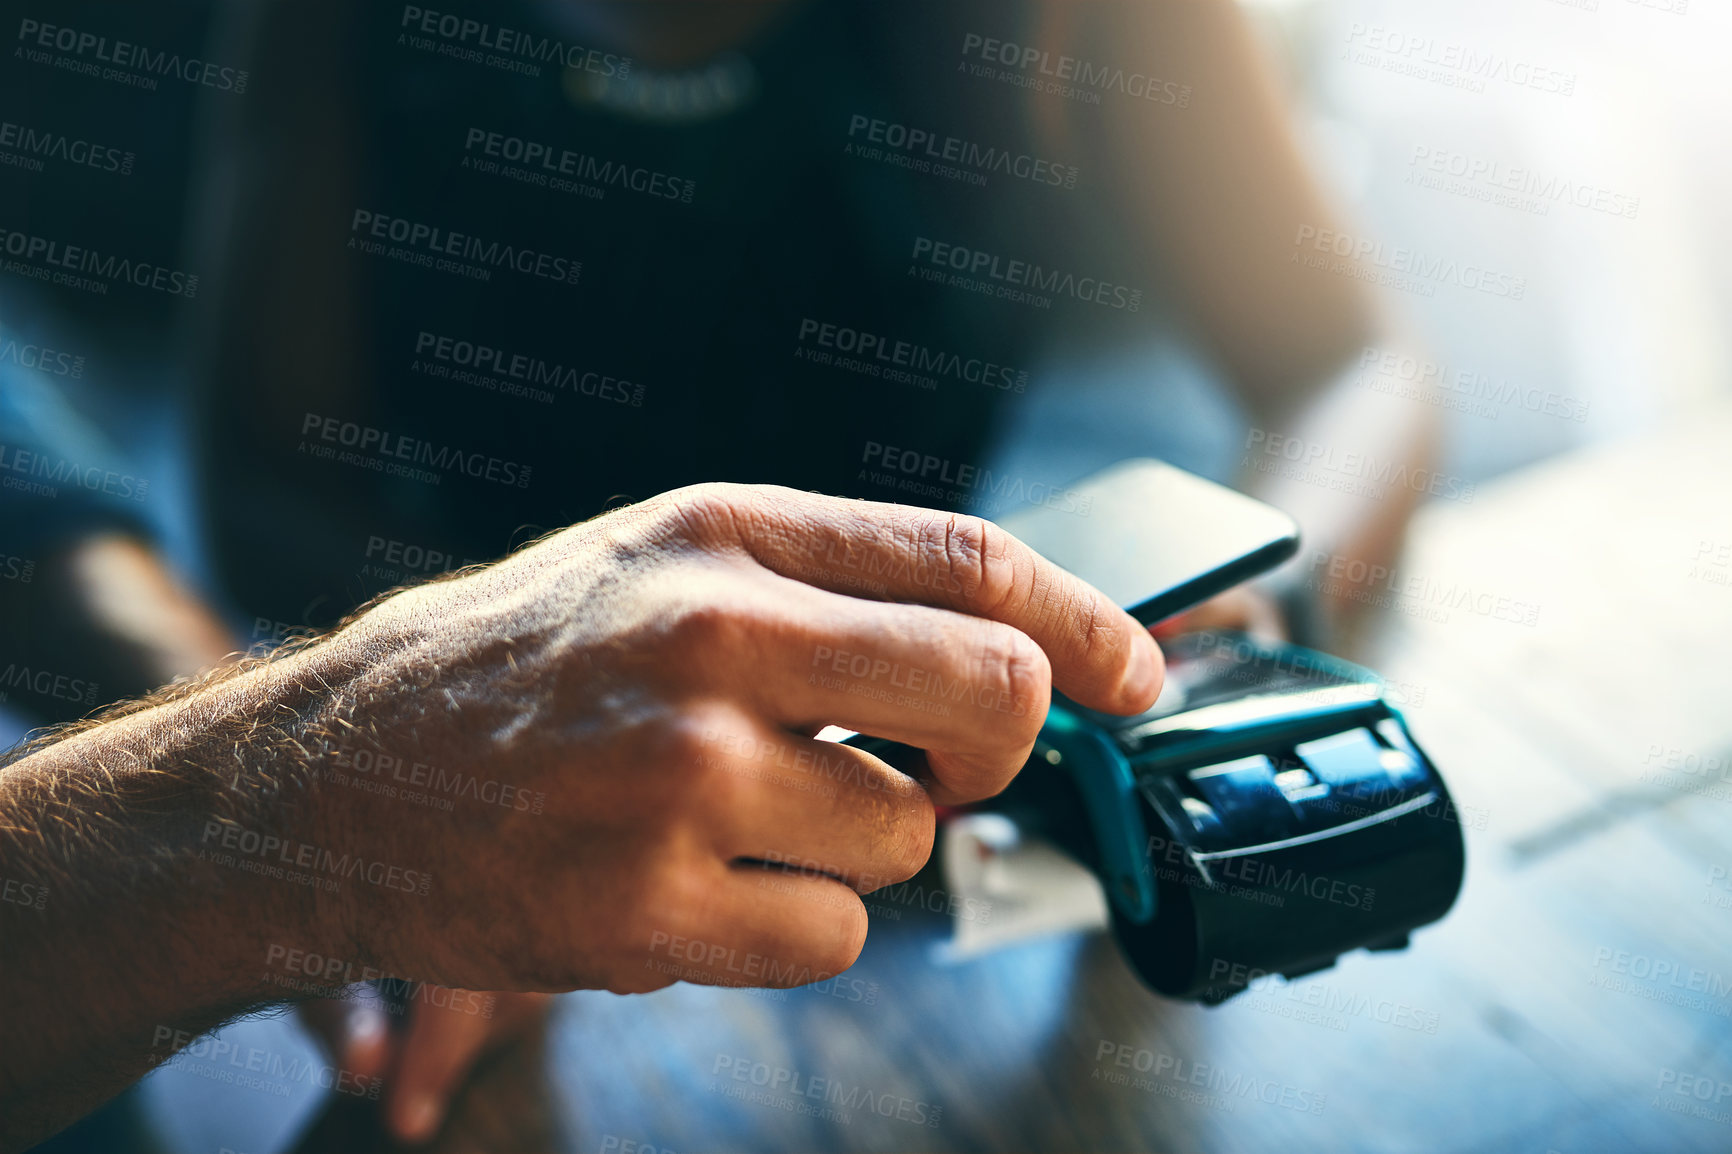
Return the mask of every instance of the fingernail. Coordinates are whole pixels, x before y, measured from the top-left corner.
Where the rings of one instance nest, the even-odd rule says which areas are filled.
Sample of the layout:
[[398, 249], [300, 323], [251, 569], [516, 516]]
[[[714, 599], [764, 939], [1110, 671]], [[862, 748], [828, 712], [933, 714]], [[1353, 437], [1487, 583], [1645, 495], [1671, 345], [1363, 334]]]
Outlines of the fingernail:
[[430, 1093], [414, 1093], [401, 1113], [402, 1138], [411, 1142], [423, 1142], [434, 1134], [440, 1122], [440, 1109], [438, 1100]]

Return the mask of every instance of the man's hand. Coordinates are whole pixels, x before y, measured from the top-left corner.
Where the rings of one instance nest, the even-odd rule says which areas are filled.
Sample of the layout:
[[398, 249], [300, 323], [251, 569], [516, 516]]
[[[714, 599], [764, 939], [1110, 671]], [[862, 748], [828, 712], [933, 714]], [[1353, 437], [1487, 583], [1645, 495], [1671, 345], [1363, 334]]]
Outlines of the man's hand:
[[[494, 805], [459, 792], [449, 813], [357, 789], [328, 788], [321, 802], [328, 841], [435, 877], [427, 899], [376, 887], [351, 887], [333, 947], [392, 974], [476, 989], [649, 991], [679, 980], [790, 987], [838, 974], [858, 957], [868, 923], [858, 895], [913, 876], [931, 852], [934, 802], [964, 802], [996, 795], [1024, 764], [1056, 686], [1085, 705], [1126, 714], [1148, 707], [1160, 690], [1162, 659], [1147, 632], [1100, 594], [981, 519], [760, 487], [701, 485], [568, 529], [488, 569], [394, 595], [330, 639], [333, 649], [376, 655], [355, 699], [332, 718], [339, 760], [417, 766], [426, 780], [477, 781]], [[805, 737], [830, 723], [926, 748], [931, 777], [919, 784], [863, 751]]]
[[[328, 637], [276, 658], [205, 675], [29, 751], [0, 770], [0, 871], [56, 895], [26, 933], [0, 934], [0, 1016], [18, 1025], [0, 1066], [0, 1148], [42, 1136], [169, 1055], [160, 1039], [191, 1037], [245, 1008], [356, 974], [482, 990], [656, 989], [678, 980], [786, 987], [831, 977], [856, 959], [868, 925], [858, 894], [911, 877], [931, 851], [934, 805], [994, 795], [1023, 765], [1056, 687], [1086, 706], [1129, 714], [1147, 708], [1161, 688], [1162, 658], [1148, 633], [1101, 595], [978, 518], [759, 487], [700, 485], [565, 530], [495, 565], [391, 595]], [[808, 737], [830, 723], [923, 747], [930, 770], [918, 783], [861, 750]], [[315, 952], [323, 961], [311, 986], [284, 964]], [[132, 980], [119, 984], [99, 959], [126, 956]]]
[[[842, 877], [857, 891], [904, 879], [924, 863], [932, 840], [931, 805], [916, 787], [862, 754], [798, 736], [832, 719], [880, 731], [886, 723], [945, 752], [933, 758], [960, 785], [932, 782], [958, 799], [996, 792], [1020, 766], [1048, 702], [1045, 662], [1027, 633], [942, 611], [892, 608], [822, 589], [861, 590], [986, 613], [988, 597], [1096, 679], [1097, 700], [1124, 705], [1127, 699], [1096, 668], [1131, 656], [1130, 628], [1073, 583], [1060, 582], [980, 522], [959, 523], [972, 540], [949, 538], [950, 518], [834, 502], [761, 491], [721, 490], [673, 495], [644, 512], [578, 528], [539, 546], [532, 573], [480, 575], [514, 602], [536, 585], [547, 590], [528, 630], [489, 621], [475, 636], [523, 636], [511, 693], [540, 677], [563, 680], [577, 664], [598, 683], [633, 676], [634, 717], [621, 720], [593, 707], [605, 696], [576, 689], [545, 700], [553, 717], [573, 706], [597, 741], [578, 752], [557, 741], [531, 744], [529, 765], [548, 764], [554, 799], [573, 814], [606, 815], [605, 825], [569, 848], [569, 856], [605, 881], [584, 889], [636, 896], [663, 871], [680, 875], [663, 883], [698, 890], [694, 898], [634, 903], [653, 921], [614, 945], [628, 956], [601, 960], [580, 981], [638, 990], [683, 977], [750, 984], [758, 974], [713, 970], [709, 949], [730, 939], [736, 915], [706, 910], [709, 890], [740, 907], [763, 905], [756, 940], [797, 947], [783, 960], [789, 977], [826, 977], [850, 964], [865, 930], [853, 892], [838, 900]], [[313, 1018], [349, 1070], [368, 1076], [389, 1071], [386, 1112], [395, 1133], [410, 1140], [427, 1136], [461, 1073], [507, 1023], [420, 1008], [400, 1040], [384, 1029], [376, 1006], [336, 1004]], [[462, 761], [417, 743], [409, 763], [425, 756], [428, 774], [478, 760], [501, 766], [499, 780], [526, 790], [521, 744], [509, 751], [465, 749]], [[617, 566], [643, 575], [586, 604], [579, 591]], [[605, 615], [606, 625], [574, 648], [561, 641], [579, 620]], [[597, 671], [592, 653], [627, 639], [629, 660]], [[754, 860], [787, 864], [783, 876], [766, 879]], [[601, 927], [618, 922], [617, 910], [605, 906], [589, 921]], [[550, 824], [546, 809], [523, 823], [533, 835]], [[376, 752], [400, 765], [405, 758], [386, 741]], [[719, 853], [714, 834], [729, 825], [732, 838]], [[574, 572], [570, 583], [547, 572], [553, 565]], [[620, 822], [635, 803], [642, 817]]]

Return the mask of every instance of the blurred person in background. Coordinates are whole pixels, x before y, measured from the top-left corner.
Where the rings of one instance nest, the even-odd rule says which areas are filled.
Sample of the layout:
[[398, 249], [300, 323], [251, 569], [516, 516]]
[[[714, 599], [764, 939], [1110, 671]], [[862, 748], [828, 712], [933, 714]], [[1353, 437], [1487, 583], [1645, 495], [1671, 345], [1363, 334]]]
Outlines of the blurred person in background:
[[[405, 582], [499, 557], [552, 530], [687, 484], [732, 481], [996, 514], [988, 495], [912, 496], [898, 462], [910, 451], [951, 481], [986, 462], [1034, 367], [1076, 351], [1135, 347], [1175, 332], [1207, 352], [1251, 429], [1425, 467], [1433, 460], [1428, 408], [1342, 387], [1340, 371], [1365, 345], [1402, 346], [1361, 282], [1297, 262], [1295, 237], [1331, 227], [1332, 211], [1305, 171], [1248, 26], [1228, 0], [1136, 5], [855, 3], [850, 0], [736, 0], [727, 4], [514, 2], [456, 14], [427, 7], [236, 1], [196, 13], [128, 15], [141, 42], [206, 42], [208, 57], [246, 68], [246, 91], [154, 104], [69, 77], [29, 75], [28, 115], [109, 124], [142, 158], [123, 197], [75, 172], [16, 177], [12, 217], [32, 232], [151, 252], [198, 273], [196, 296], [116, 291], [102, 297], [12, 283], [9, 311], [94, 352], [113, 402], [99, 415], [71, 383], [13, 370], [0, 403], [0, 431], [13, 452], [75, 463], [169, 461], [149, 497], [75, 484], [52, 499], [18, 487], [0, 494], [0, 522], [14, 553], [41, 559], [32, 581], [0, 589], [7, 663], [77, 672], [101, 694], [15, 697], [32, 722], [57, 722], [225, 663], [241, 650], [328, 628], [371, 598]], [[386, 1117], [401, 1138], [427, 1137], [475, 1057], [537, 1013], [546, 994], [515, 992], [491, 1019], [418, 1004], [400, 1033], [366, 1000], [303, 1005], [343, 1069], [387, 1080]], [[1399, 486], [1379, 501], [1257, 471], [1241, 482], [1301, 520], [1310, 550], [1390, 561], [1418, 490]], [[1231, 593], [1189, 615], [1186, 625], [1287, 632], [1294, 614], [1315, 616], [1305, 638], [1327, 637], [1342, 613], [1291, 583]], [[1018, 287], [1016, 261], [1064, 271], [1074, 288], [1041, 306], [989, 290]], [[938, 354], [925, 382], [883, 375], [897, 343]], [[52, 1116], [59, 1125], [125, 1084], [96, 1079]], [[55, 17], [66, 25], [111, 26], [115, 17], [75, 4]], [[959, 271], [989, 292], [934, 282]], [[879, 373], [837, 367], [851, 353]]]

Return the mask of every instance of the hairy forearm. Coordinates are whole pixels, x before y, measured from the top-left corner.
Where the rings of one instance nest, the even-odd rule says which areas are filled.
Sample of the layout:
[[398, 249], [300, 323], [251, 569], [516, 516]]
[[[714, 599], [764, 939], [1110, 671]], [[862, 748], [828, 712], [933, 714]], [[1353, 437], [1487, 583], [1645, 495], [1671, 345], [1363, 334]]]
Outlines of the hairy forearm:
[[340, 922], [318, 888], [283, 884], [225, 859], [213, 828], [318, 844], [332, 836], [318, 817], [316, 777], [322, 738], [338, 720], [346, 687], [366, 664], [340, 644], [319, 644], [283, 657], [222, 670], [30, 744], [0, 768], [0, 885], [11, 895], [0, 914], [0, 1150], [21, 1147], [62, 1127], [171, 1055], [173, 1047], [250, 1007], [275, 999], [260, 977], [268, 941], [340, 944]]

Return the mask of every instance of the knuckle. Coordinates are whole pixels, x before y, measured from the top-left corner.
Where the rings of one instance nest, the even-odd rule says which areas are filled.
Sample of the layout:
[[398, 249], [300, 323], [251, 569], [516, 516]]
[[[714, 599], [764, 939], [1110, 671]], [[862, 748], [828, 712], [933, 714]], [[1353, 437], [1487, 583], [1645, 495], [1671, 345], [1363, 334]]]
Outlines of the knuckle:
[[725, 482], [705, 482], [676, 489], [653, 498], [651, 503], [657, 512], [687, 536], [697, 540], [737, 539], [740, 520], [751, 512], [755, 504], [754, 491], [751, 486]]
[[734, 600], [710, 599], [689, 604], [675, 612], [665, 631], [665, 638], [677, 654], [686, 655], [701, 652], [741, 653], [760, 624], [754, 611]]
[[980, 518], [962, 514], [949, 514], [928, 519], [920, 525], [917, 550], [932, 565], [950, 575], [952, 588], [960, 593], [967, 603], [988, 612], [999, 609], [1009, 601], [1018, 586], [1018, 575], [1011, 537], [1001, 529]]
[[849, 811], [868, 831], [870, 852], [851, 874], [857, 892], [868, 893], [912, 878], [925, 866], [931, 855], [936, 829], [936, 813], [928, 792], [914, 780], [888, 767], [878, 767], [878, 773], [868, 779], [867, 789], [849, 802]]
[[1131, 638], [1121, 626], [1121, 622], [1107, 610], [1105, 603], [1098, 597], [1086, 596], [1081, 599], [1083, 603], [1066, 616], [1077, 623], [1078, 648], [1085, 662], [1097, 671], [1106, 674], [1116, 674], [1122, 671], [1129, 659]]
[[1052, 677], [1050, 660], [1045, 652], [1025, 634], [1006, 625], [990, 630], [983, 667], [984, 691], [977, 695], [977, 705], [1005, 716], [1010, 722], [999, 731], [1005, 748], [1017, 747], [1032, 742], [1046, 711], [1045, 706], [1050, 698]]
[[750, 749], [755, 741], [755, 732], [745, 717], [736, 710], [717, 704], [698, 704], [683, 709], [662, 719], [646, 739], [645, 759], [648, 765], [668, 771], [674, 782], [684, 783], [703, 776], [716, 776], [712, 771], [724, 768], [742, 751]]
[[754, 984], [774, 988], [789, 988], [827, 979], [848, 969], [857, 961], [866, 941], [869, 923], [864, 903], [852, 891], [838, 885], [831, 885], [840, 899], [815, 903], [805, 920], [799, 942], [771, 956]]
[[716, 719], [706, 711], [687, 711], [676, 715], [666, 723], [658, 735], [658, 760], [682, 770], [694, 770], [702, 768], [723, 739], [731, 734], [715, 723]]
[[992, 759], [935, 751], [929, 753], [929, 764], [957, 803], [975, 802], [995, 796], [1003, 790], [1021, 767], [1022, 761], [1009, 758]]
[[696, 514], [723, 511], [731, 507], [735, 499], [745, 487], [733, 483], [712, 481], [689, 485], [671, 491], [663, 496], [674, 508]]
[[810, 964], [813, 970], [828, 977], [844, 972], [858, 960], [867, 939], [869, 920], [863, 903], [856, 897], [853, 901], [845, 902], [835, 916], [834, 931], [828, 940], [815, 947]]
[[908, 804], [891, 827], [884, 884], [895, 884], [912, 878], [924, 867], [930, 858], [935, 838], [936, 821], [934, 808], [925, 792], [921, 790], [918, 797]]

